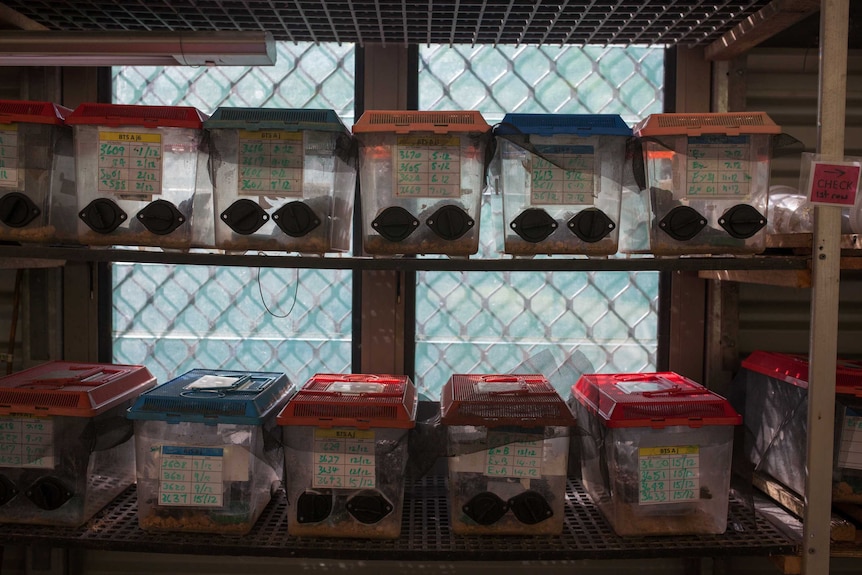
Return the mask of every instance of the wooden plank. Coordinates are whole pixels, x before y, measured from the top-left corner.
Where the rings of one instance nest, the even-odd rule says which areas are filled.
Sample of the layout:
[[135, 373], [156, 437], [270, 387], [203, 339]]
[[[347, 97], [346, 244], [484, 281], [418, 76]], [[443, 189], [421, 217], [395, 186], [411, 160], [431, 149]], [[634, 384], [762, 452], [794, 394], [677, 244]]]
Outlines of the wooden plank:
[[775, 286], [801, 288], [809, 288], [811, 284], [811, 274], [809, 270], [775, 270], [771, 271], [759, 270], [700, 270], [697, 275], [702, 279], [709, 279]]
[[8, 24], [11, 28], [30, 31], [40, 31], [49, 30], [47, 26], [42, 25], [5, 5], [0, 2], [0, 23]]
[[770, 556], [771, 561], [775, 564], [783, 575], [801, 575], [801, 557], [797, 556]]
[[767, 39], [809, 16], [817, 12], [820, 8], [820, 2], [816, 0], [773, 0], [771, 3], [741, 22], [707, 47], [705, 51], [705, 57], [709, 60], [727, 60], [741, 55]]

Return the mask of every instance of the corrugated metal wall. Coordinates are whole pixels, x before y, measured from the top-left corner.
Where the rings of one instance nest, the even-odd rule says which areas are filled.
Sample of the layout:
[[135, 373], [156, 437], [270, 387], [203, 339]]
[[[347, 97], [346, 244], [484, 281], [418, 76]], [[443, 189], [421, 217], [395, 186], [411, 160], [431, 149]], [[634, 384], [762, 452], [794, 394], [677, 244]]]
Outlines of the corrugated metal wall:
[[[817, 135], [818, 50], [756, 49], [747, 54], [746, 109], [766, 111], [783, 130], [803, 142], [807, 151], [815, 151]], [[740, 299], [739, 349], [743, 356], [755, 349], [807, 353], [809, 344], [810, 290], [741, 284]], [[840, 295], [838, 351], [842, 356], [855, 357], [862, 355], [862, 272], [843, 273]], [[848, 61], [847, 98], [846, 155], [862, 156], [862, 51], [851, 51]], [[773, 162], [771, 185], [799, 186], [799, 156], [777, 157]]]

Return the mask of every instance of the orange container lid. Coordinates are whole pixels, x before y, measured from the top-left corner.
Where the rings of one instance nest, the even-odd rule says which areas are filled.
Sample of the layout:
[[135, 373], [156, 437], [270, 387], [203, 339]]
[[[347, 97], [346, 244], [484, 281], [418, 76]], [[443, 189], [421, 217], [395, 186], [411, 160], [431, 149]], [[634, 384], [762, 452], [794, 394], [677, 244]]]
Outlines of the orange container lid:
[[441, 410], [442, 422], [446, 425], [472, 425], [490, 427], [512, 426], [525, 427], [550, 426], [570, 426], [576, 423], [570, 409], [544, 376], [536, 374], [523, 375], [507, 374], [453, 374], [443, 388], [441, 399]]
[[78, 106], [66, 119], [67, 123], [73, 125], [98, 125], [114, 127], [125, 126], [137, 126], [149, 128], [176, 127], [185, 128], [202, 129], [203, 121], [208, 117], [195, 108], [179, 106], [153, 106], [110, 104], [85, 103]]
[[396, 428], [407, 429], [414, 428], [418, 399], [415, 387], [409, 377], [397, 375], [348, 374], [315, 374], [303, 386], [288, 402], [277, 417], [277, 424], [284, 426], [312, 426], [320, 428], [351, 427], [360, 429], [381, 428]]
[[72, 113], [71, 109], [50, 102], [38, 101], [4, 100], [0, 100], [0, 124], [19, 123], [49, 124], [58, 125], [63, 125], [66, 117]]
[[682, 113], [652, 114], [638, 123], [633, 129], [634, 134], [639, 137], [648, 136], [662, 136], [675, 135], [698, 136], [702, 134], [720, 134], [733, 136], [743, 134], [771, 134], [776, 135], [781, 133], [781, 128], [774, 123], [765, 112], [734, 112], [732, 113]]
[[129, 399], [133, 399], [156, 384], [155, 378], [144, 366], [84, 363], [63, 361], [53, 361], [0, 378], [0, 415], [25, 414], [41, 416], [50, 415], [81, 417], [91, 417], [103, 412]]
[[374, 110], [363, 113], [359, 120], [353, 127], [353, 133], [386, 132], [400, 134], [419, 132], [428, 132], [439, 134], [458, 132], [485, 133], [491, 129], [478, 111], [437, 111]]

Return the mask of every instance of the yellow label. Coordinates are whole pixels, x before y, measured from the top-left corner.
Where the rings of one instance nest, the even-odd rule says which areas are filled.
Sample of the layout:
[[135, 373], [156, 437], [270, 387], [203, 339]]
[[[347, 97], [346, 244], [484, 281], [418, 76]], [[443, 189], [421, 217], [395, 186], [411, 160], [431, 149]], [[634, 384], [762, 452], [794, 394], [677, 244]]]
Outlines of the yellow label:
[[0, 123], [0, 131], [13, 131], [17, 132], [17, 127], [19, 127], [15, 124], [6, 124]]
[[699, 454], [699, 446], [671, 446], [667, 447], [639, 448], [639, 456], [641, 457], [667, 455], [692, 455]]
[[316, 429], [313, 437], [323, 439], [374, 439], [374, 431], [370, 430], [329, 429]]
[[450, 146], [460, 146], [460, 140], [459, 136], [453, 135], [428, 135], [426, 136], [397, 136], [397, 144], [400, 146], [432, 146], [437, 147]]
[[302, 132], [270, 130], [257, 131], [245, 130], [239, 130], [239, 137], [242, 139], [279, 140], [283, 140], [302, 141]]
[[121, 141], [136, 142], [157, 143], [161, 143], [161, 134], [122, 132], [99, 132], [99, 137], [100, 141]]

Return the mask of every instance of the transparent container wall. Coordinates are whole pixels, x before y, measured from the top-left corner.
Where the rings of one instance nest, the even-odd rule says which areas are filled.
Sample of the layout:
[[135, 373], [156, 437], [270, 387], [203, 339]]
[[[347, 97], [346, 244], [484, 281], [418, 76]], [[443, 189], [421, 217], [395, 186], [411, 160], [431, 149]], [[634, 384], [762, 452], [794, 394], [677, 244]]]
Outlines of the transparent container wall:
[[[211, 131], [211, 146], [210, 167], [214, 189], [215, 243], [217, 248], [228, 250], [278, 250], [314, 253], [349, 250], [356, 173], [354, 168], [338, 155], [335, 146], [340, 133], [311, 131], [285, 133], [289, 139], [262, 140], [257, 132], [217, 129]], [[236, 205], [236, 202], [251, 202], [258, 207]]]
[[[657, 255], [704, 254], [752, 254], [762, 252], [765, 246], [771, 136], [750, 134], [738, 136], [705, 136], [694, 138], [683, 136], [661, 137], [662, 143], [672, 147], [673, 151], [655, 141], [645, 140], [643, 144], [647, 179], [648, 210], [632, 208], [629, 215], [639, 214], [649, 222], [632, 219], [628, 225], [636, 228], [646, 222], [649, 229], [649, 251]], [[628, 247], [637, 242], [625, 242]]]
[[[100, 230], [95, 230], [76, 214], [79, 243], [87, 245], [153, 246], [171, 249], [188, 249], [192, 240], [191, 224], [202, 130], [179, 128], [164, 128], [152, 129], [136, 127], [111, 128], [97, 126], [79, 125], [74, 127], [78, 191], [78, 213], [84, 212], [96, 200], [111, 200], [120, 211], [99, 202], [85, 217]], [[157, 234], [142, 223], [145, 213], [150, 226], [160, 230]], [[162, 203], [152, 206], [156, 201], [169, 202], [172, 208]], [[171, 230], [174, 221], [179, 224]]]
[[[128, 404], [109, 411], [95, 418], [3, 416], [0, 422], [4, 429], [4, 437], [14, 433], [25, 443], [17, 453], [22, 454], [38, 448], [42, 457], [26, 459], [24, 466], [4, 447], [3, 463], [0, 467], [0, 480], [4, 485], [4, 502], [0, 507], [0, 522], [35, 524], [57, 526], [80, 526], [134, 483], [135, 454], [131, 433], [131, 423], [124, 418]], [[106, 430], [97, 435], [97, 429]]]
[[[623, 168], [625, 157], [625, 139], [618, 137], [583, 137], [558, 135], [551, 137], [532, 136], [530, 141], [543, 156], [538, 156], [503, 138], [498, 138], [497, 158], [500, 166], [499, 184], [503, 195], [505, 252], [515, 255], [558, 254], [610, 255], [617, 252], [618, 244]], [[545, 210], [547, 217], [524, 212], [537, 209]]]
[[[363, 247], [366, 252], [373, 255], [422, 254], [440, 254], [463, 256], [477, 253], [479, 236], [479, 213], [484, 174], [485, 143], [478, 134], [416, 135], [400, 135], [381, 133], [360, 133], [359, 171], [363, 216]], [[400, 208], [406, 212], [394, 214], [392, 208]]]
[[[449, 497], [452, 531], [457, 534], [499, 534], [550, 535], [562, 533], [566, 488], [566, 477], [569, 447], [568, 427], [548, 427], [538, 430], [512, 431], [509, 427], [505, 432], [484, 427], [464, 426], [452, 426], [448, 428], [449, 452], [458, 454], [449, 457]], [[497, 519], [494, 513], [483, 512], [490, 500], [497, 504], [504, 502], [509, 509]]]
[[662, 429], [640, 428], [604, 428], [579, 405], [577, 412], [578, 421], [585, 429], [581, 430], [581, 468], [583, 484], [593, 500], [599, 507], [618, 535], [720, 534], [726, 530], [733, 434], [733, 426], [708, 426], [696, 429], [685, 426], [673, 426]]
[[[368, 430], [346, 430], [346, 434], [353, 437], [337, 437], [334, 429], [319, 429], [307, 426], [282, 426], [285, 449], [285, 477], [288, 502], [288, 532], [294, 536], [341, 537], [379, 539], [384, 538], [397, 538], [401, 531], [404, 490], [404, 477], [407, 461], [407, 430], [398, 429], [374, 428]], [[367, 514], [362, 513], [363, 509], [372, 511]]]
[[0, 239], [28, 243], [75, 243], [77, 230], [75, 224], [77, 213], [74, 160], [71, 128], [51, 125], [20, 123], [10, 127], [0, 126], [0, 204]]
[[259, 426], [224, 424], [212, 425], [184, 422], [172, 424], [160, 421], [135, 421], [135, 440], [137, 460], [137, 489], [139, 526], [145, 530], [203, 532], [230, 534], [244, 534], [250, 530], [270, 500], [273, 487], [281, 478], [283, 460], [273, 435], [277, 430], [265, 430]]

